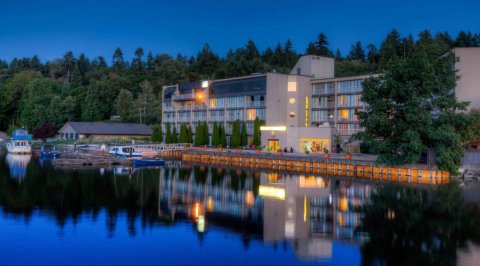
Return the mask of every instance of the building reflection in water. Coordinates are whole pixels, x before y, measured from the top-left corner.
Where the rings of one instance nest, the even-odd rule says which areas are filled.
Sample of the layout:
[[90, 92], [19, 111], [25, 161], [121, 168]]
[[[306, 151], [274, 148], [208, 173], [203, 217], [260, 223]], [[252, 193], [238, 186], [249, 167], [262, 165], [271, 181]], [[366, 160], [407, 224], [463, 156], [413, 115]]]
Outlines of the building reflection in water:
[[9, 168], [10, 178], [20, 181], [26, 176], [28, 163], [29, 163], [31, 159], [31, 155], [29, 154], [14, 154], [8, 153], [5, 158], [7, 164]]
[[198, 232], [202, 233], [206, 230], [209, 221], [215, 221], [216, 225], [231, 227], [235, 230], [239, 230], [243, 224], [253, 226], [256, 224], [261, 224], [262, 219], [263, 207], [262, 201], [254, 192], [254, 179], [255, 173], [218, 168], [218, 169], [201, 166], [195, 166], [191, 168], [187, 167], [179, 168], [165, 168], [160, 170], [159, 195], [159, 201], [158, 208], [159, 216], [167, 217], [173, 221], [179, 218], [187, 218], [196, 222]]
[[212, 221], [217, 225], [223, 221], [228, 221], [230, 227], [235, 227], [231, 222], [256, 224], [263, 227], [258, 231], [265, 244], [290, 243], [297, 257], [303, 260], [329, 260], [332, 256], [334, 239], [339, 239], [348, 243], [358, 244], [366, 240], [365, 234], [360, 231], [362, 214], [354, 210], [368, 201], [372, 189], [370, 185], [340, 180], [333, 180], [317, 176], [287, 175], [275, 173], [244, 172], [237, 170], [194, 166], [192, 169], [182, 168], [161, 169], [160, 182], [159, 216], [167, 216], [171, 221], [183, 216], [196, 222], [198, 232], [208, 231], [208, 223]]
[[[333, 239], [340, 239], [357, 243], [364, 241], [363, 234], [358, 231], [361, 221], [361, 213], [355, 212], [355, 208], [364, 204], [368, 199], [372, 188], [368, 185], [336, 180], [333, 184], [331, 179], [316, 176], [290, 175], [286, 176], [278, 173], [266, 173], [261, 175], [260, 196], [264, 197], [264, 242], [270, 242], [289, 241], [298, 257], [305, 260], [328, 260], [332, 258]], [[282, 194], [286, 196], [278, 197]], [[276, 194], [272, 193], [277, 190]], [[284, 191], [283, 193], [277, 191]]]

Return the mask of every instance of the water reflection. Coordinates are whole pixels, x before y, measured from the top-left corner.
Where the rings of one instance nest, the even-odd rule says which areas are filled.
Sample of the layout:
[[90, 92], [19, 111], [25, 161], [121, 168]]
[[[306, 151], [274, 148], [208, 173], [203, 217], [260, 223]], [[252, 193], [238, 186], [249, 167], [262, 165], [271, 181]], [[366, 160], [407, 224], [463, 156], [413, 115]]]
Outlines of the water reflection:
[[[192, 224], [192, 228], [201, 244], [210, 232], [228, 231], [237, 235], [243, 249], [247, 252], [261, 248], [255, 243], [284, 252], [292, 250], [298, 261], [329, 262], [335, 264], [359, 255], [351, 263], [370, 265], [425, 265], [454, 264], [462, 258], [468, 258], [478, 247], [480, 236], [480, 227], [476, 224], [480, 217], [477, 208], [464, 202], [460, 189], [455, 184], [437, 188], [422, 186], [393, 186], [383, 183], [365, 183], [333, 177], [292, 175], [283, 173], [251, 171], [203, 166], [179, 166], [156, 169], [135, 169], [122, 167], [78, 170], [55, 169], [49, 165], [42, 165], [36, 160], [31, 160], [22, 175], [22, 182], [14, 182], [3, 173], [0, 177], [0, 204], [4, 213], [17, 215], [29, 222], [37, 208], [50, 214], [61, 229], [68, 223], [78, 224], [86, 213], [95, 221], [101, 212], [106, 213], [104, 226], [110, 238], [115, 238], [118, 233], [119, 216], [126, 215], [128, 235], [137, 237], [139, 229], [170, 227], [186, 222]], [[2, 160], [0, 164], [0, 172], [12, 172], [8, 158], [6, 166]]]
[[10, 176], [13, 179], [20, 181], [26, 176], [28, 163], [30, 162], [31, 158], [31, 154], [14, 154], [8, 153], [5, 158], [5, 160], [9, 168]]

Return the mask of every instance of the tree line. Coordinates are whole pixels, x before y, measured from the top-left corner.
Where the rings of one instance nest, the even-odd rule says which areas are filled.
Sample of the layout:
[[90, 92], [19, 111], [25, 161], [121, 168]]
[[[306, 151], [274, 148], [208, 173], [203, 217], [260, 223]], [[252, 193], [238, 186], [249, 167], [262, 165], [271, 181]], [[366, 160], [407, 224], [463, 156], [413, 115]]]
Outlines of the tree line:
[[[393, 29], [378, 48], [373, 44], [364, 45], [360, 42], [355, 42], [347, 56], [343, 56], [338, 49], [334, 52], [331, 48], [327, 36], [321, 32], [315, 40], [309, 43], [304, 52], [294, 51], [292, 42], [288, 39], [284, 42], [260, 51], [252, 39], [238, 49], [230, 49], [224, 57], [216, 54], [207, 43], [195, 57], [179, 54], [175, 56], [163, 53], [146, 52], [141, 48], [137, 48], [131, 61], [125, 60], [123, 51], [119, 48], [114, 51], [110, 61], [102, 56], [89, 58], [83, 53], [77, 57], [70, 50], [61, 58], [42, 63], [38, 56], [13, 59], [9, 62], [0, 59], [0, 130], [21, 126], [33, 130], [49, 122], [57, 129], [67, 121], [107, 121], [113, 116], [119, 116], [122, 122], [140, 122], [154, 125], [161, 122], [161, 86], [204, 79], [216, 79], [267, 72], [289, 73], [301, 54], [311, 54], [337, 58], [335, 69], [337, 76], [364, 74], [381, 71], [391, 57], [405, 57], [411, 52], [415, 44], [413, 35], [402, 36], [397, 30]], [[468, 47], [480, 47], [480, 34], [461, 31], [455, 39], [445, 32], [440, 32], [431, 37], [445, 52], [453, 46]], [[418, 34], [423, 36], [428, 30]]]

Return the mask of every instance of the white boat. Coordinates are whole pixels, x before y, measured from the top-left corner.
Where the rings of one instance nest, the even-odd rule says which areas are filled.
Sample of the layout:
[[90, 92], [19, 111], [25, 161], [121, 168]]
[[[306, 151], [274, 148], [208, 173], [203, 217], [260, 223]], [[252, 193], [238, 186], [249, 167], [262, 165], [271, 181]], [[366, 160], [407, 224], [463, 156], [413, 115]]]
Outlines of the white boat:
[[13, 134], [11, 139], [7, 140], [5, 144], [8, 152], [10, 153], [17, 154], [29, 154], [33, 151], [29, 143], [30, 138], [31, 140], [31, 135], [29, 135], [27, 130], [23, 129], [18, 129], [13, 131]]
[[114, 146], [109, 150], [109, 154], [116, 157], [129, 158], [137, 158], [142, 157], [142, 153], [136, 151], [134, 147], [130, 146]]

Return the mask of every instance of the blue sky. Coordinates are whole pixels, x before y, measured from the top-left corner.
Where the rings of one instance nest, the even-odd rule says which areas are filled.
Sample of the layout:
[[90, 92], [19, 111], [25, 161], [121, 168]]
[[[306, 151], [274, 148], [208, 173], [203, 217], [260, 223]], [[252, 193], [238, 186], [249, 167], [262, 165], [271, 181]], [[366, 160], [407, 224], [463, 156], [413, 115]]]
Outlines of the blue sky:
[[454, 36], [461, 30], [480, 32], [480, 1], [476, 0], [451, 1], [441, 0], [402, 0], [338, 0], [332, 1], [316, 0], [282, 0], [272, 1], [250, 0], [235, 1], [225, 0], [198, 1], [188, 0], [165, 1], [143, 0], [130, 1], [122, 0], [62, 0], [0, 0], [0, 58], [10, 60], [14, 57], [29, 57], [36, 54], [44, 61], [60, 57], [71, 49], [77, 56], [81, 51], [91, 58], [102, 55], [110, 62], [113, 51], [117, 46], [123, 49], [125, 58], [130, 59], [136, 47], [143, 47], [145, 51], [150, 50], [154, 53], [161, 53], [194, 55], [200, 50], [204, 43], [208, 42], [213, 50], [221, 55], [225, 54], [228, 49], [242, 46], [251, 38], [261, 50], [290, 38], [297, 52], [304, 52], [308, 42], [313, 41], [319, 32], [325, 32], [329, 38], [331, 50], [340, 49], [344, 55], [348, 52], [352, 43], [359, 40], [364, 44], [371, 43], [378, 45], [387, 33], [395, 26], [403, 35], [411, 32], [415, 34], [424, 29], [429, 29], [433, 32], [446, 30]]

